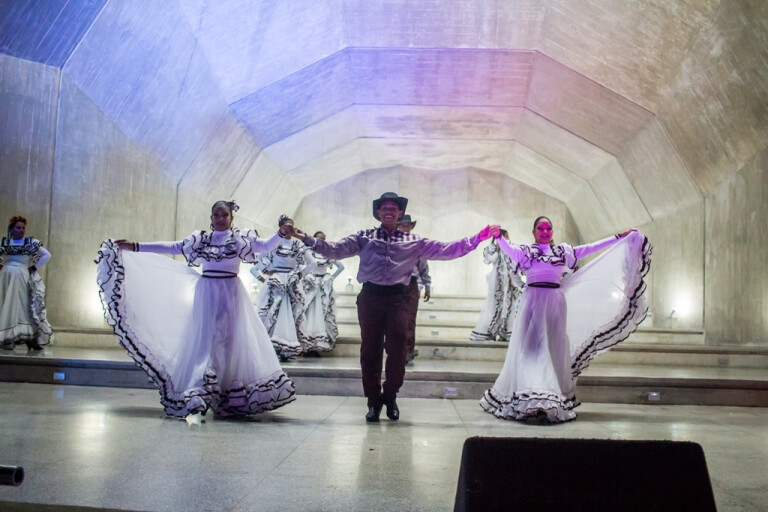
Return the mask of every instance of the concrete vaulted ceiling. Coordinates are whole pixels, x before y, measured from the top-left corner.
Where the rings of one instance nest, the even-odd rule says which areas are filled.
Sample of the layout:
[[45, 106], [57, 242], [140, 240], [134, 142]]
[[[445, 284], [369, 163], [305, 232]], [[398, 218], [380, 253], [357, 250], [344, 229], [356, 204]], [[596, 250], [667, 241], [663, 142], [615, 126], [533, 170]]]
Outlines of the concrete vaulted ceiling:
[[691, 168], [674, 135], [676, 115], [663, 116], [667, 106], [685, 101], [687, 68], [698, 65], [697, 43], [703, 31], [712, 30], [720, 1], [657, 0], [645, 2], [558, 0], [493, 2], [482, 0], [327, 0], [258, 1], [180, 0], [176, 2], [97, 0], [79, 2], [21, 2], [1, 7], [1, 51], [6, 54], [55, 66], [141, 147], [157, 158], [175, 182], [210, 199], [235, 196], [254, 220], [299, 205], [302, 197], [367, 170], [395, 166], [436, 171], [462, 168], [498, 172], [566, 203], [584, 237], [596, 236], [625, 226], [641, 224], [698, 201], [723, 179], [721, 166]]

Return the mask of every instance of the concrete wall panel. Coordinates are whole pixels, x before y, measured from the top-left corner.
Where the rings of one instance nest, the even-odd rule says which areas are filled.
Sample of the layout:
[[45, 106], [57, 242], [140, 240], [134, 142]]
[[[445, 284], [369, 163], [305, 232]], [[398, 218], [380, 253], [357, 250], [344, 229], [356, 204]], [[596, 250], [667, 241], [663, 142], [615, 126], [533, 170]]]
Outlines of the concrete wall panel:
[[534, 52], [526, 51], [487, 51], [440, 49], [388, 49], [384, 48], [368, 49], [355, 48], [348, 51], [352, 90], [357, 103], [364, 104], [501, 106], [523, 106], [527, 94]]
[[515, 134], [516, 140], [528, 148], [538, 153], [543, 157], [570, 171], [580, 177], [587, 180], [591, 178], [612, 161], [615, 157], [591, 143], [536, 113], [526, 109], [523, 113]]
[[191, 164], [199, 150], [226, 110], [226, 101], [203, 53], [185, 19], [174, 2], [157, 2], [153, 0], [139, 0], [130, 2], [109, 2], [63, 70], [122, 131], [161, 163], [169, 177], [178, 181]]
[[354, 107], [356, 119], [362, 133], [368, 137], [382, 137], [431, 139], [497, 140], [501, 141], [512, 140], [517, 132], [521, 117], [525, 115], [525, 110], [518, 107], [439, 106], [393, 105], [358, 105]]
[[108, 0], [48, 0], [44, 1], [26, 0], [7, 0], [0, 3], [0, 53], [57, 67], [62, 66], [102, 10]]
[[706, 244], [704, 232], [704, 203], [702, 201], [655, 219], [653, 223], [637, 226], [649, 239], [654, 247], [651, 259], [651, 270], [647, 277], [649, 304], [652, 315], [653, 327], [664, 329], [691, 329], [698, 330], [704, 328], [704, 287], [705, 283], [704, 254]]
[[768, 233], [765, 226], [768, 215], [768, 150], [764, 150], [741, 171], [724, 182], [706, 200], [705, 260], [706, 284], [704, 291], [706, 310], [707, 344], [768, 345], [768, 261], [765, 256], [768, 249]]
[[439, 0], [429, 0], [416, 3], [405, 0], [392, 0], [385, 2], [373, 2], [362, 0], [344, 0], [344, 28], [347, 44], [353, 46], [382, 47], [446, 47], [469, 48], [505, 48], [516, 49], [536, 47], [540, 37], [541, 28], [547, 2], [525, 0], [494, 2], [471, 0], [458, 0], [451, 2], [450, 6]]
[[348, 55], [344, 50], [314, 63], [231, 104], [232, 109], [254, 137], [258, 145], [266, 147], [321, 120], [351, 105], [354, 101], [354, 93], [350, 86]]
[[49, 247], [53, 255], [48, 272], [48, 312], [52, 325], [67, 327], [100, 327], [105, 325], [96, 286], [96, 267], [93, 261], [101, 241], [107, 238], [123, 238], [148, 241], [173, 239], [176, 202], [175, 184], [164, 173], [160, 162], [145, 152], [120, 130], [65, 74], [61, 82], [61, 96], [58, 120], [53, 188], [51, 231]]
[[620, 231], [630, 227], [637, 226], [652, 221], [651, 217], [645, 205], [627, 176], [624, 170], [616, 160], [613, 160], [603, 168], [588, 182], [610, 219], [613, 231]]
[[553, 123], [613, 155], [618, 155], [623, 146], [654, 117], [651, 112], [569, 68], [542, 54], [536, 54], [530, 85], [530, 93], [525, 103], [526, 107]]
[[[282, 169], [277, 165], [262, 151], [256, 158], [239, 184], [232, 195], [241, 207], [240, 215], [244, 216], [257, 222], [272, 225], [274, 216], [267, 207], [272, 197], [276, 194], [285, 175]], [[299, 187], [294, 185], [293, 193], [300, 198], [305, 192]], [[294, 212], [298, 202], [294, 206], [278, 213], [283, 213], [290, 215]]]
[[705, 26], [665, 94], [665, 100], [659, 109], [659, 117], [680, 156], [705, 195], [713, 194], [720, 183], [737, 172], [758, 153], [768, 147], [768, 47], [765, 36], [768, 31], [768, 4], [761, 0], [731, 0], [722, 2], [713, 19]]
[[689, 51], [694, 41], [720, 4], [721, 0], [676, 1], [664, 0], [645, 0], [641, 2], [630, 2], [623, 0], [549, 0], [547, 6], [539, 50], [556, 60], [649, 110], [655, 111], [663, 98], [662, 90], [671, 75], [676, 73], [680, 63]]
[[185, 15], [198, 41], [206, 55], [229, 103], [233, 103], [258, 90], [339, 51], [344, 47], [342, 25], [341, 0], [320, 1], [314, 0], [293, 0], [288, 2], [277, 0], [225, 2], [216, 0], [178, 0], [178, 5]]
[[644, 127], [619, 155], [619, 160], [630, 181], [650, 214], [655, 217], [660, 216], [702, 201], [702, 195], [692, 175], [684, 165], [658, 121], [654, 120]]
[[56, 119], [59, 97], [58, 90], [60, 71], [56, 68], [0, 54], [0, 141], [0, 225], [2, 229], [0, 236], [5, 236], [6, 221], [12, 216], [21, 215], [29, 219], [27, 234], [40, 240], [47, 246], [49, 239], [50, 201], [53, 177]]
[[263, 150], [275, 164], [288, 171], [297, 168], [323, 156], [327, 152], [335, 150], [351, 142], [361, 135], [362, 131], [358, 121], [358, 108], [351, 106], [337, 112], [307, 127], [276, 142]]
[[180, 185], [192, 191], [196, 191], [199, 196], [212, 203], [222, 199], [231, 199], [234, 192], [256, 159], [261, 149], [255, 143], [250, 135], [231, 112], [227, 111], [213, 130], [182, 179]]

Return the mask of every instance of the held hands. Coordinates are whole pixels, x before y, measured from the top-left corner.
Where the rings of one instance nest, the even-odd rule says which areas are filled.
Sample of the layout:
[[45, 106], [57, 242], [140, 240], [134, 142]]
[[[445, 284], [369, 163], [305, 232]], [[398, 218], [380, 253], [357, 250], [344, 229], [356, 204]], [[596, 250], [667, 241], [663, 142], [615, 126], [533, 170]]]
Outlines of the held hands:
[[125, 239], [119, 239], [114, 242], [117, 246], [118, 246], [120, 250], [129, 251], [133, 252], [135, 246], [134, 242], [129, 241]]
[[294, 227], [293, 230], [293, 236], [303, 242], [306, 238], [306, 233], [299, 229]]
[[490, 238], [498, 238], [500, 235], [500, 225], [488, 225], [478, 233], [481, 241], [486, 240]]

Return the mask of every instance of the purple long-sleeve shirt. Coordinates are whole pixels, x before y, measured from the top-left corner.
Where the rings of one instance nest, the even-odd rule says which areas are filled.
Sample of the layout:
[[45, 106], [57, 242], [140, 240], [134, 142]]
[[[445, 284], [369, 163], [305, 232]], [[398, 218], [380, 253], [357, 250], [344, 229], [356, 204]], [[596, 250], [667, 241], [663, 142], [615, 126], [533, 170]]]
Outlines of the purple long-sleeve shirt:
[[451, 242], [441, 242], [427, 239], [415, 234], [408, 234], [398, 231], [390, 232], [381, 227], [360, 231], [337, 242], [329, 242], [307, 236], [304, 242], [315, 251], [329, 258], [340, 259], [360, 255], [360, 262], [357, 279], [361, 283], [368, 282], [380, 285], [408, 284], [418, 260], [451, 260], [466, 255], [477, 247], [481, 241], [479, 234]]

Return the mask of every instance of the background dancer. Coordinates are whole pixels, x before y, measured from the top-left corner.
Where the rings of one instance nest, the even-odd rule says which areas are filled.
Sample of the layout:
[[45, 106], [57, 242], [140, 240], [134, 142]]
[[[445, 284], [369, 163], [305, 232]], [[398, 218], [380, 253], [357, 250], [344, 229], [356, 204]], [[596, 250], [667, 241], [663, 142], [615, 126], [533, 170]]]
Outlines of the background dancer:
[[[547, 217], [539, 217], [534, 223], [533, 233], [536, 243], [529, 245], [511, 245], [503, 238], [498, 239], [499, 246], [511, 258], [513, 271], [525, 273], [528, 283], [522, 293], [503, 369], [494, 386], [485, 392], [481, 402], [483, 409], [503, 419], [523, 420], [534, 418], [541, 422], [557, 423], [572, 420], [577, 416], [573, 410], [579, 404], [574, 394], [575, 379], [595, 355], [609, 349], [634, 332], [647, 313], [643, 277], [649, 269], [651, 245], [645, 237], [634, 229], [591, 244], [574, 247], [567, 244], [554, 245], [552, 223]], [[563, 279], [564, 275], [577, 270], [577, 259], [607, 248], [614, 245], [576, 273]]]
[[[217, 201], [211, 209], [211, 231], [196, 231], [183, 240], [174, 242], [137, 243], [124, 240], [107, 240], [102, 245], [97, 259], [100, 294], [107, 318], [124, 347], [158, 387], [166, 414], [198, 422], [209, 407], [219, 416], [246, 416], [274, 409], [294, 400], [294, 385], [281, 368], [267, 333], [250, 302], [246, 289], [237, 276], [241, 261], [253, 262], [258, 253], [272, 250], [290, 231], [289, 225], [269, 239], [260, 239], [255, 231], [232, 228], [233, 213], [237, 208], [234, 202]], [[180, 254], [186, 258], [188, 265], [154, 254], [145, 253]], [[202, 265], [202, 275], [188, 267]]]
[[314, 348], [308, 345], [303, 347], [301, 340], [308, 340], [303, 333], [305, 301], [302, 282], [302, 276], [308, 266], [304, 255], [306, 247], [299, 241], [291, 237], [294, 220], [282, 214], [278, 223], [281, 230], [285, 229], [287, 233], [279, 245], [259, 259], [250, 272], [266, 284], [260, 288], [258, 299], [258, 314], [269, 334], [274, 348], [282, 362], [294, 359], [302, 353]]
[[[494, 239], [483, 251], [484, 262], [493, 266], [486, 277], [488, 292], [477, 323], [469, 338], [473, 341], [496, 340], [507, 341], [510, 335], [514, 314], [514, 305], [522, 290], [524, 284], [518, 275], [510, 271], [510, 257], [499, 248], [498, 242]], [[510, 240], [507, 230], [501, 229], [500, 234], [506, 240]]]
[[[407, 293], [409, 297], [409, 310], [410, 316], [408, 329], [406, 366], [413, 366], [413, 359], [418, 355], [418, 351], [415, 347], [415, 337], [416, 324], [421, 288], [424, 287], [424, 302], [428, 302], [431, 297], [430, 291], [431, 279], [429, 272], [429, 267], [427, 261], [419, 259], [411, 275]], [[398, 222], [397, 229], [402, 232], [409, 234], [415, 227], [416, 221], [412, 220], [410, 215], [404, 214]]]
[[[335, 260], [327, 258], [321, 254], [312, 252], [308, 247], [304, 247], [307, 266], [302, 282], [305, 302], [305, 319], [303, 333], [304, 337], [300, 340], [303, 348], [306, 347], [304, 355], [311, 357], [320, 357], [320, 352], [325, 352], [333, 349], [338, 335], [338, 328], [336, 320], [335, 297], [333, 286], [334, 279], [344, 270], [344, 265]], [[322, 231], [318, 231], [312, 236], [317, 239], [325, 240], [326, 236]], [[331, 267], [337, 268], [333, 274], [328, 273]]]
[[[330, 258], [339, 259], [359, 255], [360, 263], [357, 278], [364, 285], [357, 299], [358, 317], [361, 329], [361, 363], [363, 387], [368, 404], [367, 422], [377, 422], [383, 405], [387, 405], [387, 416], [392, 420], [398, 420], [400, 412], [395, 399], [404, 379], [407, 350], [405, 342], [407, 335], [409, 314], [407, 288], [412, 271], [419, 259], [449, 260], [464, 256], [476, 248], [479, 243], [497, 233], [498, 226], [487, 226], [479, 233], [471, 237], [448, 243], [434, 241], [397, 231], [397, 222], [404, 213], [408, 200], [390, 191], [373, 201], [372, 209], [374, 217], [382, 223], [379, 227], [360, 231], [337, 242], [329, 242], [313, 238], [297, 229], [294, 235], [315, 251]], [[384, 350], [387, 354], [386, 379], [382, 385], [381, 377]]]
[[18, 344], [26, 344], [29, 351], [39, 351], [52, 340], [52, 329], [47, 320], [45, 304], [45, 286], [38, 270], [52, 257], [39, 240], [25, 236], [27, 219], [21, 216], [10, 217], [7, 234], [0, 243], [0, 336], [0, 344], [2, 348], [11, 350]]

